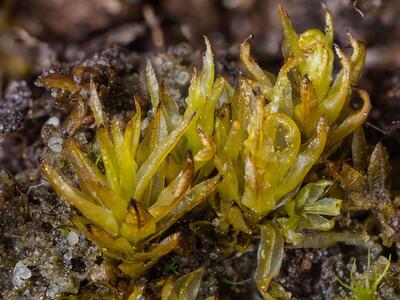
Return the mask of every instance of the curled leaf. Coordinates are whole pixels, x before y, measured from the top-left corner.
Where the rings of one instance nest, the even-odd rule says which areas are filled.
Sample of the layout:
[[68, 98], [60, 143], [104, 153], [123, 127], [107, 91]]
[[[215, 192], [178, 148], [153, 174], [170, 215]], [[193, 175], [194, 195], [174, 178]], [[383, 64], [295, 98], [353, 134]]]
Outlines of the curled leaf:
[[353, 132], [357, 128], [359, 127], [365, 122], [372, 107], [371, 105], [369, 96], [367, 92], [363, 90], [357, 90], [363, 102], [363, 104], [361, 108], [350, 115], [338, 126], [333, 128], [332, 129], [329, 134], [328, 141], [328, 146], [332, 146], [341, 141], [345, 137]]
[[275, 195], [276, 199], [279, 199], [292, 190], [301, 182], [311, 168], [317, 161], [322, 153], [326, 143], [327, 137], [328, 128], [325, 121], [322, 117], [317, 128], [317, 132], [315, 137], [309, 140], [306, 144], [302, 146], [304, 150], [300, 152], [297, 156], [295, 161], [290, 169], [287, 174], [284, 181], [275, 189]]
[[241, 61], [247, 70], [253, 77], [256, 81], [264, 97], [271, 99], [273, 89], [271, 80], [256, 62], [250, 53], [250, 45], [247, 39], [241, 44], [240, 49], [240, 55]]

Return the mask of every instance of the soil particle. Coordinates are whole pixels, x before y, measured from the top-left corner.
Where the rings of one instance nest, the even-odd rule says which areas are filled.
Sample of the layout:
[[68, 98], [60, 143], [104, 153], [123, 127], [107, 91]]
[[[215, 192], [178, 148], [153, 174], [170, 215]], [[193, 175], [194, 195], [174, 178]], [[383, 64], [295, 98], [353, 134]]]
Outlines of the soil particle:
[[14, 132], [21, 127], [25, 119], [25, 117], [29, 107], [31, 106], [32, 98], [32, 94], [25, 81], [13, 81], [9, 83], [9, 84], [5, 92], [4, 98], [0, 105], [0, 133], [4, 134], [8, 134]]
[[158, 78], [167, 85], [169, 94], [176, 102], [181, 109], [184, 107], [183, 101], [187, 95], [186, 94], [192, 72], [192, 65], [194, 60], [200, 61], [196, 55], [188, 44], [182, 44], [168, 48], [168, 52], [161, 52], [150, 55], [151, 61]]
[[[0, 211], [0, 274], [0, 289], [3, 299], [53, 299], [62, 294], [75, 294], [82, 288], [81, 283], [91, 276], [92, 272], [101, 267], [94, 268], [94, 257], [98, 255], [98, 249], [84, 237], [76, 232], [71, 233], [69, 220], [74, 212], [65, 202], [59, 200], [49, 189], [48, 185], [42, 181], [36, 172], [24, 172], [14, 177], [14, 187], [16, 191], [14, 197], [7, 197]], [[78, 235], [79, 242], [74, 243], [69, 242], [72, 234]], [[93, 282], [95, 290], [97, 284]], [[76, 236], [72, 239], [76, 242]]]
[[287, 291], [291, 292], [295, 299], [313, 299], [317, 300], [330, 299], [335, 299], [338, 293], [336, 277], [337, 272], [341, 267], [341, 263], [340, 256], [332, 254], [326, 249], [286, 249], [285, 256], [281, 271], [277, 281], [283, 285]]

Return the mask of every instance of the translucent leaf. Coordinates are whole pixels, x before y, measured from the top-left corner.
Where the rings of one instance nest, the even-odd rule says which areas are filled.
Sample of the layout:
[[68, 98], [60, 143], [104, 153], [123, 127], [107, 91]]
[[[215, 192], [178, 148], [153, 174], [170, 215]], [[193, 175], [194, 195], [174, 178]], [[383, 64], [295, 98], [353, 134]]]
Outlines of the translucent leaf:
[[183, 135], [188, 127], [194, 119], [195, 114], [193, 114], [187, 118], [172, 132], [168, 136], [164, 143], [152, 151], [147, 160], [143, 164], [140, 168], [137, 173], [137, 184], [134, 197], [136, 199], [140, 199], [143, 193], [150, 182], [153, 176], [157, 169], [165, 158], [175, 146]]
[[296, 196], [295, 199], [289, 199], [285, 205], [285, 209], [289, 216], [290, 217], [281, 223], [287, 234], [291, 231], [295, 233], [298, 228], [305, 228], [325, 231], [330, 230], [335, 226], [335, 218], [328, 219], [326, 216], [336, 216], [340, 214], [342, 200], [326, 197], [329, 187], [334, 183], [332, 181], [324, 180], [319, 180], [319, 181], [305, 185]]
[[76, 172], [83, 178], [82, 180], [84, 184], [87, 188], [88, 193], [95, 199], [104, 207], [110, 210], [113, 214], [115, 218], [118, 222], [122, 222], [125, 217], [127, 210], [126, 211], [128, 203], [126, 199], [122, 198], [115, 193], [113, 191], [102, 185], [99, 182], [87, 177], [83, 172], [76, 168]]
[[134, 287], [127, 300], [145, 300], [144, 294], [145, 286], [144, 284], [140, 284], [135, 286]]
[[209, 95], [214, 83], [214, 59], [213, 54], [209, 40], [204, 36], [204, 40], [206, 45], [206, 50], [205, 54], [203, 58], [203, 67], [202, 71], [200, 75], [200, 89], [203, 96]]
[[300, 227], [302, 227], [319, 230], [322, 231], [329, 231], [334, 228], [335, 222], [335, 218], [329, 219], [317, 214], [306, 214], [305, 218], [308, 222]]
[[323, 2], [322, 4], [321, 2], [324, 13], [325, 19], [325, 34], [328, 46], [330, 46], [331, 47], [333, 43], [334, 31], [333, 17], [326, 5]]
[[88, 108], [86, 104], [85, 106], [84, 100], [80, 97], [79, 96], [76, 102], [75, 107], [71, 112], [68, 117], [65, 126], [65, 130], [67, 131], [69, 136], [71, 136], [81, 127], [88, 112]]
[[286, 11], [283, 6], [284, 5], [279, 5], [278, 7], [284, 32], [284, 39], [282, 47], [282, 50], [285, 60], [289, 58], [289, 57], [293, 57], [302, 55], [300, 48], [299, 50], [298, 41], [299, 38], [293, 27], [290, 19]]
[[171, 276], [166, 279], [161, 291], [161, 300], [168, 300], [171, 295], [172, 291], [174, 287], [174, 280], [172, 276]]
[[40, 76], [39, 81], [41, 84], [48, 88], [59, 89], [65, 91], [67, 91], [71, 93], [77, 91], [80, 87], [78, 83], [77, 83], [71, 78], [66, 75], [57, 73], [51, 73], [44, 76]]
[[233, 160], [236, 160], [241, 150], [241, 127], [239, 122], [237, 121], [233, 121], [228, 134], [223, 151], [222, 151], [225, 156]]
[[123, 197], [130, 200], [133, 196], [135, 187], [137, 165], [134, 158], [134, 154], [132, 150], [132, 141], [135, 133], [134, 128], [135, 124], [131, 122], [136, 120], [130, 120], [127, 124], [125, 128], [121, 149], [121, 153], [119, 153], [120, 159], [118, 160], [119, 164], [120, 174], [120, 183], [122, 187], [123, 193]]
[[335, 46], [335, 49], [338, 56], [342, 65], [342, 70], [338, 75], [333, 85], [329, 90], [327, 97], [320, 103], [320, 108], [324, 113], [324, 115], [328, 122], [332, 124], [336, 121], [340, 114], [350, 94], [350, 63], [348, 59], [340, 49], [339, 47]]
[[137, 151], [136, 160], [139, 166], [143, 165], [143, 164], [148, 158], [150, 153], [155, 149], [156, 149], [160, 139], [159, 140], [161, 127], [162, 110], [159, 106], [154, 112], [153, 116], [150, 119], [148, 123], [146, 128], [144, 129], [143, 138], [139, 144]]
[[313, 203], [308, 204], [308, 202], [304, 207], [304, 212], [308, 213], [309, 214], [314, 214], [330, 216], [336, 216], [340, 214], [340, 210], [342, 201], [338, 199], [332, 198], [324, 198], [322, 199], [317, 201]]
[[183, 300], [196, 299], [200, 286], [202, 278], [205, 272], [204, 268], [200, 268], [190, 273], [185, 275], [180, 278], [175, 282], [174, 287], [168, 300]]
[[147, 251], [143, 253], [135, 253], [136, 257], [131, 257], [129, 262], [126, 260], [117, 267], [126, 274], [133, 279], [136, 279], [143, 275], [146, 271], [153, 267], [159, 260], [161, 257], [166, 255], [174, 250], [178, 247], [180, 239], [180, 234], [175, 234], [166, 238], [159, 243], [151, 246], [153, 247]]
[[93, 203], [87, 196], [71, 185], [65, 177], [58, 172], [58, 171], [48, 164], [44, 163], [42, 166], [42, 170], [47, 179], [57, 194], [75, 207], [84, 215], [93, 222], [111, 234], [114, 235], [118, 234], [118, 224], [111, 211]]
[[329, 134], [328, 141], [328, 146], [331, 147], [343, 140], [346, 136], [352, 133], [355, 129], [359, 127], [365, 122], [372, 107], [371, 105], [369, 96], [366, 91], [362, 90], [357, 90], [360, 96], [363, 101], [363, 106], [358, 110], [347, 116], [345, 120], [341, 124], [336, 127], [332, 128]]
[[319, 181], [305, 185], [296, 196], [296, 209], [304, 209], [305, 204], [306, 205], [311, 205], [313, 204], [325, 194], [328, 188], [332, 185], [332, 181], [326, 180], [319, 180]]
[[[262, 100], [258, 98], [251, 120], [248, 131], [248, 137], [245, 141], [243, 155], [245, 156], [244, 179], [244, 191], [241, 203], [248, 207], [255, 212], [257, 216], [262, 217], [274, 208], [279, 198], [274, 195], [282, 184], [287, 184], [287, 172], [292, 169], [295, 163], [299, 159], [298, 155], [301, 139], [299, 130], [296, 124], [287, 115], [276, 113], [266, 115]], [[301, 178], [298, 174], [296, 178], [297, 182], [292, 188], [293, 189], [300, 183], [308, 170], [307, 170]]]
[[86, 237], [92, 241], [107, 255], [115, 259], [125, 259], [126, 255], [135, 250], [131, 245], [125, 238], [119, 237], [113, 237], [108, 234], [107, 233], [91, 223], [89, 219], [79, 216], [73, 216], [72, 222]]
[[302, 76], [308, 75], [314, 87], [317, 97], [320, 101], [325, 98], [332, 80], [332, 74], [334, 58], [332, 47], [327, 38], [319, 29], [309, 29], [300, 35], [298, 42], [299, 49], [304, 53], [305, 59], [299, 66], [300, 74]]
[[364, 233], [362, 234], [358, 233], [346, 232], [336, 232], [330, 231], [332, 232], [325, 232], [317, 233], [304, 239], [300, 242], [296, 244], [296, 247], [301, 248], [328, 248], [334, 245], [339, 242], [345, 243], [349, 245], [354, 245], [365, 244], [365, 242], [369, 240], [369, 236]]
[[188, 191], [185, 196], [174, 209], [170, 212], [157, 223], [157, 227], [156, 234], [150, 238], [155, 238], [172, 226], [178, 220], [184, 215], [191, 210], [200, 203], [211, 193], [212, 193], [223, 178], [222, 176], [216, 176], [210, 179], [205, 180], [195, 186]]
[[108, 186], [108, 182], [104, 176], [93, 162], [81, 151], [76, 143], [73, 139], [68, 139], [64, 142], [65, 144], [65, 149], [69, 160], [77, 171], [78, 175], [78, 176], [82, 176], [81, 179], [85, 178], [99, 183], [106, 187]]
[[228, 133], [229, 127], [227, 129], [222, 119], [221, 118], [217, 118], [215, 124], [214, 139], [216, 146], [217, 150], [220, 152], [222, 152], [226, 143], [228, 137]]
[[148, 58], [146, 66], [146, 78], [147, 88], [149, 92], [153, 110], [154, 111], [157, 109], [160, 101], [159, 96], [159, 87], [157, 79], [153, 68], [150, 60]]
[[167, 87], [165, 83], [161, 83], [160, 92], [160, 98], [164, 114], [168, 127], [168, 131], [173, 131], [181, 122], [182, 121], [182, 117], [179, 111], [178, 105], [176, 103], [170, 96], [168, 93], [168, 91]]
[[240, 49], [240, 55], [241, 61], [245, 67], [248, 72], [253, 76], [257, 83], [264, 97], [271, 99], [273, 89], [271, 80], [269, 79], [264, 70], [262, 70], [258, 64], [254, 60], [250, 53], [250, 45], [247, 39], [241, 44]]
[[194, 175], [194, 163], [193, 158], [190, 153], [187, 158], [186, 163], [183, 169], [175, 179], [161, 192], [156, 201], [149, 209], [150, 214], [153, 216], [156, 221], [160, 220], [162, 218], [178, 205], [179, 201], [184, 197], [192, 182]]
[[104, 126], [109, 123], [106, 115], [103, 109], [101, 101], [97, 92], [97, 88], [94, 82], [92, 80], [90, 83], [90, 90], [89, 105], [93, 113], [97, 127]]
[[203, 146], [196, 154], [194, 158], [195, 168], [196, 171], [200, 169], [203, 165], [210, 161], [214, 156], [216, 152], [216, 146], [211, 136], [206, 133], [200, 128], [198, 128], [198, 134], [201, 140], [202, 146]]
[[300, 103], [295, 106], [294, 112], [294, 116], [299, 124], [299, 126], [306, 138], [309, 138], [315, 133], [321, 113], [319, 109], [317, 100], [313, 86], [307, 75], [301, 80], [300, 87]]
[[362, 127], [358, 127], [354, 132], [353, 135], [351, 148], [352, 150], [352, 156], [354, 168], [358, 170], [359, 171], [365, 171], [366, 169], [367, 157], [367, 148], [368, 150], [367, 143], [365, 137], [364, 132]]
[[270, 288], [269, 299], [268, 297], [265, 299], [270, 300], [288, 300], [292, 299], [291, 294], [291, 293], [287, 291], [286, 292], [284, 288], [281, 284], [272, 281], [270, 284]]
[[113, 191], [119, 195], [121, 195], [121, 189], [119, 183], [119, 173], [118, 164], [115, 153], [113, 143], [109, 134], [104, 127], [100, 127], [97, 131], [96, 140], [99, 146], [101, 153], [106, 175], [107, 180]]
[[132, 134], [131, 151], [132, 155], [131, 156], [135, 158], [136, 151], [138, 147], [140, 138], [141, 126], [141, 108], [139, 103], [136, 98], [134, 101], [135, 103], [136, 113], [132, 119], [131, 121], [132, 123], [132, 129], [133, 133]]
[[134, 190], [136, 167], [136, 163], [132, 154], [130, 147], [133, 133], [130, 121], [126, 126], [124, 134], [122, 131], [122, 125], [119, 119], [115, 119], [111, 122], [110, 131], [112, 138], [112, 142], [113, 148], [115, 155], [115, 160], [118, 166], [119, 190], [120, 190], [119, 195], [128, 201], [133, 196]]
[[212, 51], [208, 39], [205, 37], [206, 48], [206, 52], [203, 58], [203, 71], [198, 75], [195, 70], [194, 72], [189, 89], [189, 94], [186, 101], [187, 106], [184, 115], [185, 118], [195, 111], [197, 111], [194, 121], [189, 127], [185, 135], [187, 139], [188, 147], [192, 149], [193, 153], [197, 153], [201, 147], [201, 141], [197, 134], [197, 125], [201, 126], [200, 121], [198, 125], [198, 119], [203, 118], [206, 126], [203, 130], [210, 134], [212, 129], [213, 115], [209, 115], [214, 113], [213, 109], [217, 102], [222, 91], [223, 79], [219, 79], [214, 85], [214, 64]]
[[261, 293], [265, 299], [268, 299], [267, 296], [269, 285], [272, 278], [278, 275], [281, 265], [283, 257], [283, 237], [281, 232], [276, 227], [269, 223], [264, 225], [260, 225], [261, 233], [261, 239], [257, 254], [257, 268], [255, 272], [254, 278], [256, 282], [258, 288]]
[[349, 33], [347, 33], [353, 52], [350, 59], [351, 65], [351, 84], [353, 85], [357, 85], [363, 67], [365, 63], [366, 55], [366, 46], [363, 42], [359, 41], [358, 41]]
[[235, 169], [232, 161], [228, 160], [223, 156], [216, 154], [214, 160], [214, 164], [220, 174], [224, 176], [222, 181], [217, 188], [219, 194], [223, 201], [228, 201], [233, 200], [239, 202], [240, 197], [239, 192], [237, 173]]
[[202, 113], [199, 117], [198, 125], [205, 133], [212, 134], [214, 127], [214, 114], [218, 101], [219, 100], [225, 84], [225, 80], [221, 77], [218, 77], [212, 87], [211, 95], [207, 98], [207, 102], [205, 104], [204, 109]]
[[156, 245], [145, 252], [138, 252], [134, 253], [130, 256], [129, 257], [130, 260], [137, 261], [144, 261], [152, 259], [161, 257], [167, 254], [172, 251], [178, 247], [182, 239], [182, 237], [180, 233], [175, 233], [165, 238], [160, 242]]
[[242, 232], [250, 234], [251, 232], [250, 228], [247, 225], [243, 217], [242, 211], [241, 211], [239, 207], [235, 206], [231, 207], [228, 214], [230, 225], [231, 223], [235, 230], [242, 231]]
[[282, 113], [290, 117], [292, 116], [293, 109], [292, 94], [292, 90], [291, 83], [288, 77], [288, 72], [297, 65], [301, 62], [301, 57], [295, 58], [289, 58], [282, 68], [281, 68], [274, 86], [271, 101], [267, 107], [269, 112], [274, 113]]
[[240, 138], [240, 143], [243, 143], [246, 137], [246, 132], [248, 127], [250, 116], [250, 106], [255, 96], [250, 86], [242, 74], [239, 79], [239, 87], [234, 99], [231, 104], [232, 110], [232, 119], [239, 122]]
[[286, 194], [295, 188], [304, 178], [313, 165], [317, 162], [323, 151], [327, 138], [327, 134], [328, 128], [326, 122], [322, 119], [321, 119], [317, 128], [317, 132], [315, 137], [310, 140], [304, 147], [303, 151], [299, 153], [294, 163], [291, 168], [288, 172], [282, 184], [278, 186], [275, 190], [275, 197], [279, 199]]
[[389, 192], [390, 186], [390, 166], [388, 154], [382, 143], [378, 143], [375, 147], [371, 155], [368, 167], [368, 183], [372, 191], [376, 191], [381, 201], [388, 199]]
[[126, 216], [124, 222], [121, 226], [120, 230], [120, 234], [129, 240], [135, 243], [149, 236], [155, 232], [156, 228], [156, 222], [152, 215], [138, 202], [132, 199], [128, 208]]

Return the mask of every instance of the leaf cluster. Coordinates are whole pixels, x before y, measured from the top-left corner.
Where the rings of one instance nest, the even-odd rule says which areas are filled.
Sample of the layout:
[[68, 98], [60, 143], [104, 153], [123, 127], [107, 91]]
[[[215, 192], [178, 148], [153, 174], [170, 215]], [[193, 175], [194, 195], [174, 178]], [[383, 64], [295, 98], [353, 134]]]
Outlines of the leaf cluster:
[[[72, 222], [100, 247], [104, 253], [118, 261], [120, 270], [132, 278], [137, 278], [154, 266], [161, 257], [177, 249], [182, 238], [182, 233], [165, 234], [180, 218], [206, 199], [219, 220], [216, 226], [205, 220], [197, 220], [188, 227], [212, 227], [222, 239], [233, 233], [250, 237], [259, 236], [258, 263], [254, 278], [264, 299], [273, 299], [274, 295], [287, 295], [282, 287], [270, 281], [279, 273], [285, 242], [299, 246], [320, 246], [330, 242], [353, 238], [341, 233], [331, 232], [342, 207], [342, 200], [329, 194], [334, 181], [317, 179], [305, 185], [303, 183], [314, 167], [335, 151], [347, 137], [363, 124], [371, 108], [368, 93], [355, 88], [365, 60], [366, 46], [348, 34], [352, 52], [350, 58], [337, 46], [333, 44], [333, 17], [324, 6], [325, 30], [311, 29], [299, 34], [295, 31], [285, 10], [280, 6], [279, 11], [284, 31], [283, 57], [285, 62], [277, 75], [264, 71], [251, 56], [249, 40], [243, 42], [240, 49], [241, 61], [248, 75], [241, 74], [235, 88], [222, 76], [216, 76], [213, 55], [209, 41], [205, 38], [206, 49], [201, 71], [194, 70], [183, 113], [169, 94], [167, 86], [158, 80], [149, 60], [144, 73], [152, 107], [145, 118], [139, 100], [135, 100], [135, 113], [126, 123], [117, 116], [110, 121], [103, 107], [101, 92], [93, 81], [83, 87], [67, 80], [65, 88], [71, 91], [83, 88], [89, 91], [89, 99], [83, 106], [90, 109], [96, 129], [95, 148], [99, 149], [99, 162], [94, 162], [79, 146], [74, 138], [66, 139], [64, 153], [76, 176], [75, 181], [49, 162], [42, 162], [43, 172], [58, 195], [81, 211]], [[204, 269], [199, 269], [175, 281], [167, 279], [161, 292], [163, 299], [195, 299]], [[354, 89], [363, 102], [358, 110], [351, 109], [350, 98]], [[129, 299], [139, 299], [146, 287], [140, 285], [135, 287]], [[48, 84], [64, 88], [61, 81], [52, 76], [43, 78]], [[341, 65], [340, 71], [334, 77], [333, 70], [335, 52]], [[315, 235], [304, 235], [303, 230], [311, 230]]]

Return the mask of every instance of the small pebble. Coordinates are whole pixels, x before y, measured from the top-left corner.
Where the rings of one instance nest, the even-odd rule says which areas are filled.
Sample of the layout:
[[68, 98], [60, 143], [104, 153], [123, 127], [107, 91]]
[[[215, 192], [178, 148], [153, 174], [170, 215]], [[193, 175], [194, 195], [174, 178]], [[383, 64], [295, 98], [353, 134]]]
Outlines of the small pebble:
[[210, 252], [212, 253], [209, 253], [209, 258], [212, 260], [216, 260], [218, 258], [218, 254], [214, 252]]
[[25, 280], [29, 279], [32, 275], [32, 273], [30, 269], [20, 261], [15, 265], [14, 270], [13, 279], [13, 283], [15, 287], [19, 287], [23, 285]]
[[178, 84], [183, 85], [187, 84], [189, 82], [190, 76], [188, 72], [184, 71], [180, 72], [179, 72], [175, 79]]
[[58, 117], [52, 116], [54, 117], [49, 118], [46, 123], [46, 124], [53, 125], [55, 127], [59, 127], [60, 123], [60, 121]]
[[219, 218], [215, 217], [217, 218], [215, 218], [212, 220], [212, 224], [214, 227], [218, 227], [220, 225], [220, 221]]
[[303, 259], [301, 263], [301, 268], [304, 270], [310, 270], [312, 266], [312, 261], [308, 259]]
[[77, 244], [79, 240], [79, 238], [78, 234], [74, 231], [70, 231], [67, 236], [66, 238], [69, 245], [72, 245], [70, 246]]
[[62, 151], [63, 145], [63, 139], [59, 137], [51, 137], [48, 142], [48, 146], [53, 152], [60, 153]]

